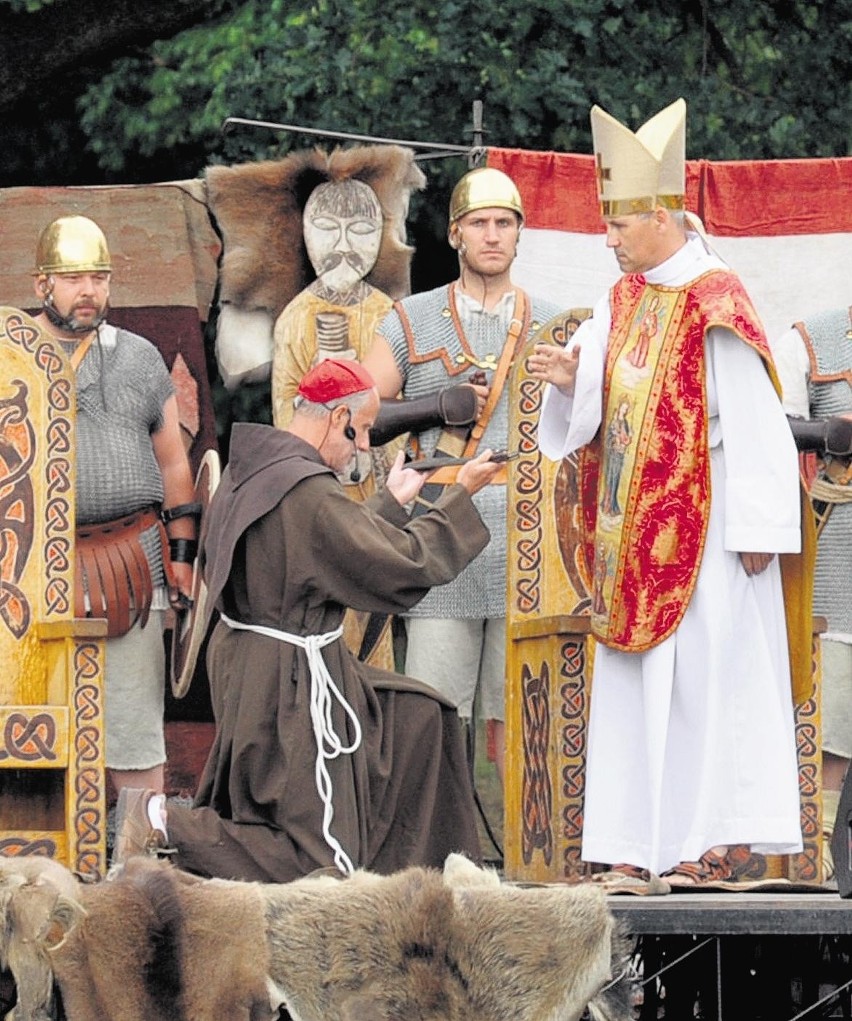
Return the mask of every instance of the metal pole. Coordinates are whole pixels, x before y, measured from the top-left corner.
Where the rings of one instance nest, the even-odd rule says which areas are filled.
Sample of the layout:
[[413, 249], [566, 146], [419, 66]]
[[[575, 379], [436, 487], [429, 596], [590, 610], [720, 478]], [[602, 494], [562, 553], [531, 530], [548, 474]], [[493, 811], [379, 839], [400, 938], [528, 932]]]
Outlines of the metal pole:
[[247, 126], [267, 129], [280, 132], [300, 133], [344, 140], [386, 144], [394, 144], [429, 151], [439, 151], [447, 155], [470, 155], [471, 145], [457, 145], [398, 139], [345, 132], [331, 131], [299, 125], [293, 125], [235, 117], [229, 117], [224, 120], [221, 131], [224, 135], [234, 126]]
[[483, 139], [485, 132], [483, 125], [483, 102], [480, 100], [474, 100], [472, 106], [472, 116], [473, 120], [472, 137], [472, 148], [468, 154], [468, 165], [471, 170], [482, 163], [485, 156], [485, 148], [483, 143]]

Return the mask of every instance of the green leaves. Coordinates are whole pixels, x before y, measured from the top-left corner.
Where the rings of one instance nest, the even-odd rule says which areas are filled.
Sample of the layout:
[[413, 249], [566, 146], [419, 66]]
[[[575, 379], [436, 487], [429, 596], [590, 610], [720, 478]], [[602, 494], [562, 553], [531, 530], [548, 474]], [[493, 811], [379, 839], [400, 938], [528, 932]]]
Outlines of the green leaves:
[[710, 158], [788, 157], [849, 151], [849, 75], [829, 80], [790, 73], [794, 66], [842, 66], [850, 29], [831, 4], [794, 0], [782, 5], [754, 4], [749, 0], [671, 6], [661, 0], [536, 0], [499, 6], [456, 0], [416, 4], [394, 0], [271, 0], [231, 4], [230, 12], [118, 61], [79, 100], [82, 124], [100, 164], [115, 174], [140, 160], [168, 161], [169, 150], [188, 145], [214, 159], [262, 158], [306, 143], [304, 138], [286, 136], [272, 140], [264, 133], [222, 139], [218, 129], [227, 116], [300, 123], [329, 129], [462, 144], [468, 139], [471, 101], [483, 98], [488, 144], [589, 151], [588, 109], [595, 102], [634, 126], [680, 94], [689, 104], [688, 155]]

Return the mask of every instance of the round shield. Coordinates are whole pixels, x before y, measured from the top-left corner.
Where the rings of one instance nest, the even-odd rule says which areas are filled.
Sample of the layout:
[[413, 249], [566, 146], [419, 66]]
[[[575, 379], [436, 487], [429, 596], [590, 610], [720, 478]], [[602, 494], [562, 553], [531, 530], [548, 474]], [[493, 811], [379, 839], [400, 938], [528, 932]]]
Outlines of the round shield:
[[[170, 678], [173, 696], [179, 700], [186, 695], [195, 672], [199, 653], [205, 637], [205, 630], [207, 589], [202, 577], [200, 554], [196, 559], [193, 567], [192, 608], [177, 613], [171, 647]], [[194, 500], [202, 505], [202, 515], [199, 524], [199, 535], [201, 534], [204, 518], [211, 499], [219, 483], [221, 474], [221, 463], [217, 451], [209, 448], [203, 456], [196, 478]]]

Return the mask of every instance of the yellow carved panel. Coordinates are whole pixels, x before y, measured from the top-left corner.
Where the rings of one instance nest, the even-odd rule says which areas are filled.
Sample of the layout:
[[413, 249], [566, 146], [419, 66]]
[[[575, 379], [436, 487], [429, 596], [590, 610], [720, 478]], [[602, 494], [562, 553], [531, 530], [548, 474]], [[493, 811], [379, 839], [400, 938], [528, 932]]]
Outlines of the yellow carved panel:
[[0, 664], [0, 855], [41, 854], [56, 858], [79, 873], [98, 879], [106, 872], [106, 829], [103, 686], [106, 621], [74, 619], [74, 440], [75, 378], [62, 351], [34, 320], [16, 309], [0, 308], [0, 357], [4, 369], [0, 383]]

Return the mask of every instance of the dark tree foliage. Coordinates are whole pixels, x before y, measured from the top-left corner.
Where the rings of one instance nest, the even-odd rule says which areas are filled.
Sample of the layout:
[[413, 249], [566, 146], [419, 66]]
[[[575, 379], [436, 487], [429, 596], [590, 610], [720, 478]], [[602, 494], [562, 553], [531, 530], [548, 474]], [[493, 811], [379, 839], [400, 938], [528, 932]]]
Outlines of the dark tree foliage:
[[[171, 0], [168, 4], [121, 0], [0, 0], [0, 113], [15, 145], [4, 147], [0, 184], [67, 183], [68, 179], [148, 181], [198, 174], [207, 163], [273, 157], [311, 138], [244, 129], [223, 137], [222, 122], [231, 116], [387, 136], [465, 144], [470, 138], [472, 100], [483, 100], [488, 144], [587, 152], [590, 145], [588, 109], [595, 102], [634, 125], [680, 94], [689, 104], [688, 155], [719, 160], [847, 155], [852, 141], [852, 88], [848, 60], [852, 36], [851, 0], [682, 0], [518, 0], [500, 5], [448, 0], [414, 4], [393, 0]], [[39, 156], [23, 153], [27, 137], [38, 137]]]

